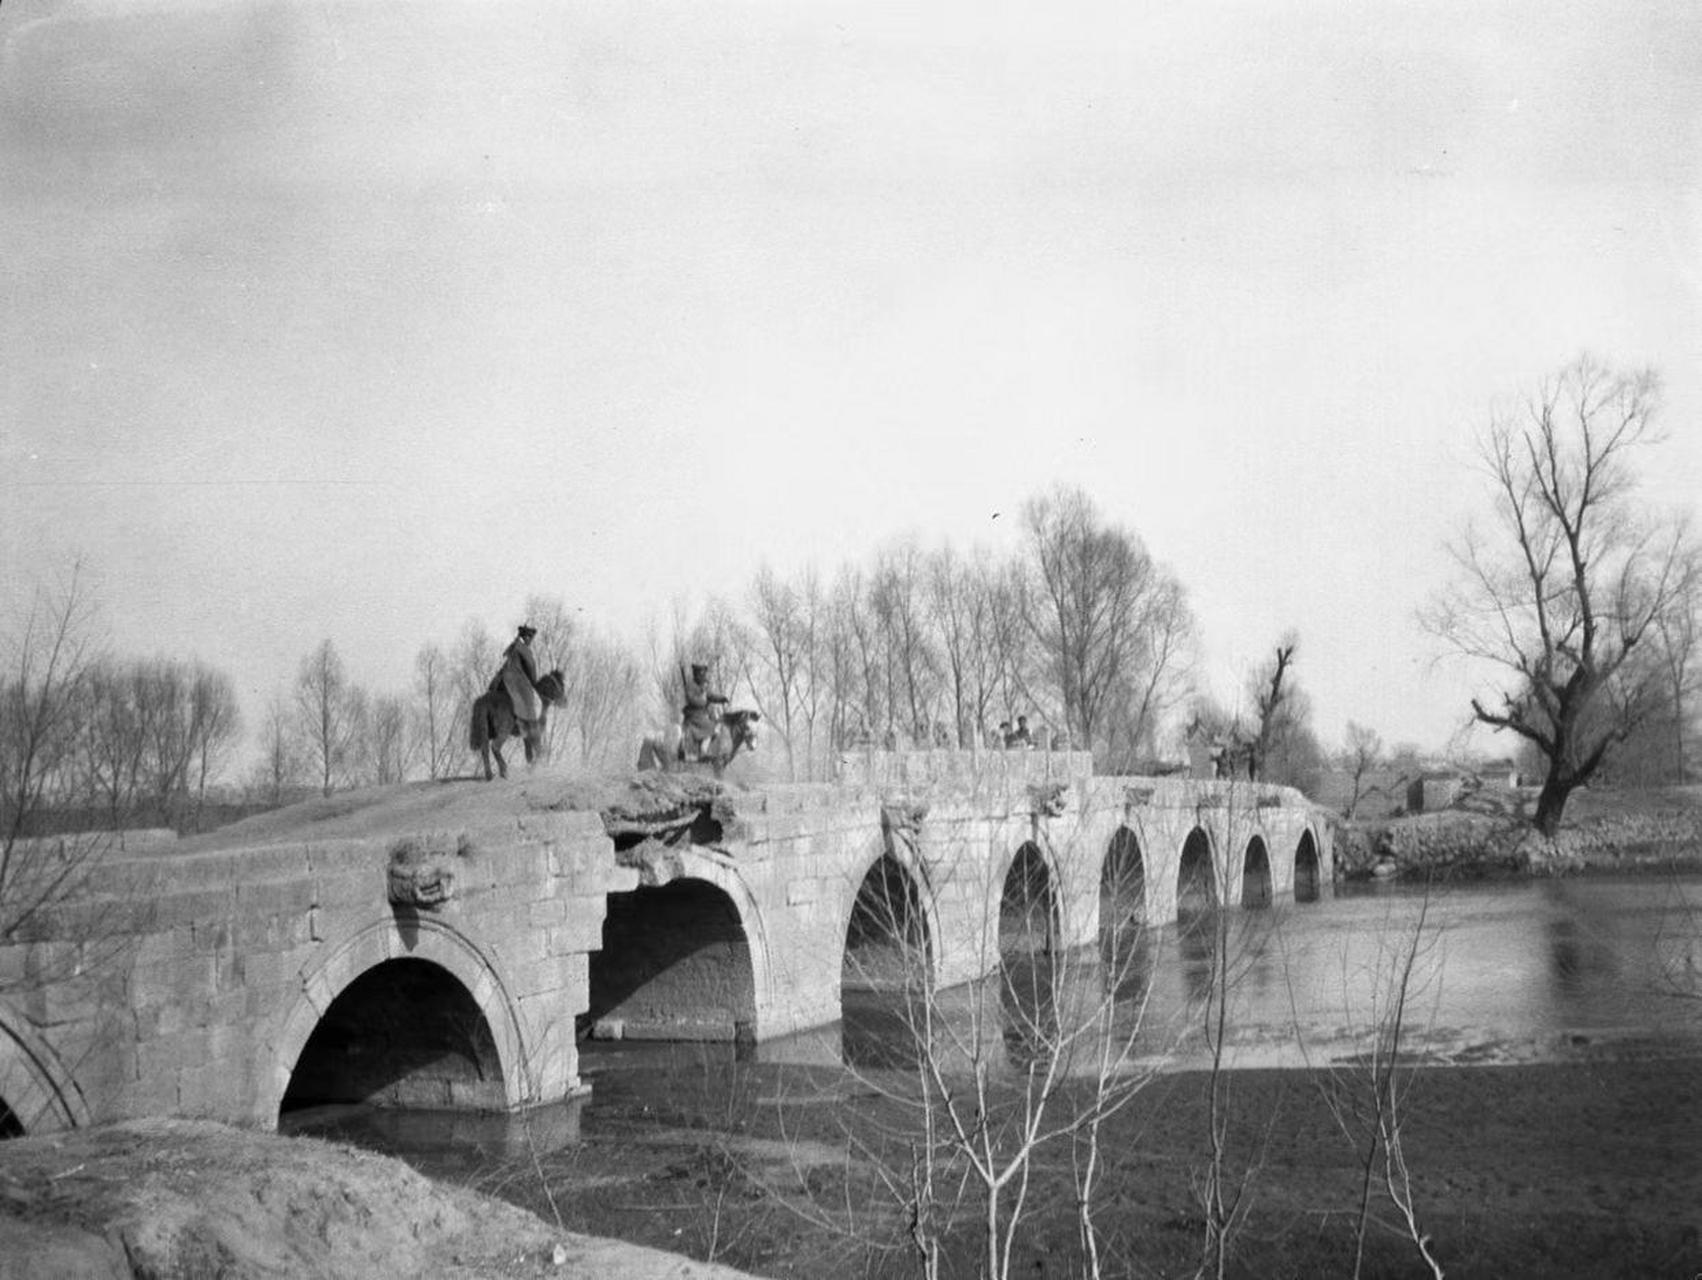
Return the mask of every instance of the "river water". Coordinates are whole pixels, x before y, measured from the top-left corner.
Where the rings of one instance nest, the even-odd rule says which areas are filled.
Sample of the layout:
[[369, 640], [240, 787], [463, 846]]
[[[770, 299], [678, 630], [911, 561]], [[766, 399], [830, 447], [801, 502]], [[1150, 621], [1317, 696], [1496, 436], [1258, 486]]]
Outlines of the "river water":
[[[964, 1057], [998, 1037], [1008, 1069], [1023, 1070], [1035, 1045], [1113, 1001], [1111, 1039], [1131, 1050], [1130, 1069], [1186, 1070], [1211, 1064], [1207, 1022], [1222, 999], [1224, 1063], [1231, 1068], [1325, 1066], [1361, 1056], [1401, 1017], [1400, 1053], [1405, 1060], [1441, 1065], [1573, 1060], [1606, 1056], [1702, 1055], [1702, 877], [1507, 882], [1429, 888], [1382, 883], [1348, 886], [1323, 901], [1196, 916], [1175, 925], [1104, 937], [1098, 951], [1051, 957], [1035, 951], [1008, 959], [995, 994], [969, 986], [937, 997], [930, 1011], [935, 1051]], [[857, 1067], [903, 1066], [916, 1017], [913, 1004], [889, 992], [847, 991], [844, 1024], [827, 1032], [763, 1046], [761, 1056], [774, 1061], [820, 1061], [834, 1053]]]
[[[1390, 884], [1345, 886], [1322, 901], [1203, 915], [1181, 924], [1103, 937], [1100, 947], [1053, 957], [1037, 951], [1013, 957], [995, 979], [941, 993], [929, 1007], [935, 1050], [966, 1065], [973, 1055], [1015, 1074], [1033, 1059], [1035, 1040], [1095, 1010], [1107, 1011], [1112, 1041], [1126, 1048], [1122, 1071], [1186, 1070], [1210, 1065], [1209, 997], [1224, 997], [1224, 1063], [1231, 1068], [1323, 1066], [1357, 1061], [1400, 1014], [1402, 1060], [1440, 1066], [1649, 1057], [1702, 1057], [1702, 876], [1478, 883], [1426, 889]], [[562, 1143], [603, 1119], [629, 1121], [707, 1069], [753, 1051], [728, 1045], [676, 1045], [583, 1043], [580, 1068], [593, 1087], [591, 1098], [526, 1117], [526, 1143], [537, 1144], [542, 1124]], [[759, 1063], [872, 1070], [903, 1067], [915, 1060], [914, 1007], [893, 991], [847, 990], [843, 1023], [756, 1047]], [[455, 1147], [501, 1152], [511, 1117], [340, 1110], [290, 1117], [289, 1130], [329, 1133], [404, 1153]]]

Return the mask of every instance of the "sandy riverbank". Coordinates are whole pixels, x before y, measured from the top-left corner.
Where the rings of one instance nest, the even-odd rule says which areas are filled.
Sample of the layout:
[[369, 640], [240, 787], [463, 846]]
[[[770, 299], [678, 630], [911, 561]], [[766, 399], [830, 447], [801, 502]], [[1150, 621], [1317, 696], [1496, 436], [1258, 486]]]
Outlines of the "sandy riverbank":
[[226, 1280], [273, 1278], [494, 1280], [498, 1277], [569, 1280], [738, 1280], [737, 1272], [687, 1261], [676, 1255], [560, 1229], [521, 1208], [451, 1184], [431, 1181], [398, 1160], [308, 1138], [290, 1139], [201, 1121], [148, 1120], [0, 1143], [0, 1279], [216, 1277]]

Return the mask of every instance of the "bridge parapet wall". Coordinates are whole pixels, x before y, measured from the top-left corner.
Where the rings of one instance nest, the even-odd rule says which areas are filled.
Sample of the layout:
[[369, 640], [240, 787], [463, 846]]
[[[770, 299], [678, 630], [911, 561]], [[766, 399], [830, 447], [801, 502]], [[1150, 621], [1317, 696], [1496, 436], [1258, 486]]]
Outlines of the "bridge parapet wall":
[[842, 753], [836, 765], [836, 778], [841, 786], [881, 790], [925, 788], [937, 793], [976, 794], [1019, 791], [1028, 784], [1055, 781], [1086, 783], [1094, 772], [1091, 753], [1018, 749], [994, 750], [932, 749], [904, 751], [865, 750]]

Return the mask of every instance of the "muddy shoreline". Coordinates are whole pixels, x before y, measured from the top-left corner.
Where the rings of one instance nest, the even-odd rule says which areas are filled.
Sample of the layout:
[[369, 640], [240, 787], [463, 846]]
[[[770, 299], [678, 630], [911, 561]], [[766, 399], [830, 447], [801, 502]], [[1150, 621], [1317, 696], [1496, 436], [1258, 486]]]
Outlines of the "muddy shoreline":
[[[412, 1157], [424, 1172], [496, 1195], [566, 1226], [777, 1277], [918, 1275], [903, 1214], [880, 1183], [868, 1154], [878, 1146], [895, 1161], [911, 1119], [865, 1079], [825, 1069], [716, 1063], [706, 1056], [702, 1071], [682, 1086], [678, 1073], [628, 1060], [596, 1077], [597, 1102], [572, 1144], [480, 1158], [463, 1151]], [[1414, 1069], [1403, 1074], [1406, 1146], [1419, 1218], [1449, 1276], [1691, 1277], [1702, 1270], [1702, 1059], [1652, 1056], [1641, 1060]], [[1348, 1070], [1250, 1070], [1227, 1073], [1228, 1171], [1246, 1191], [1229, 1274], [1246, 1277], [1351, 1275], [1365, 1152], [1343, 1127], [1364, 1104], [1364, 1080]], [[1197, 1192], [1206, 1165], [1209, 1076], [1194, 1072], [1156, 1077], [1103, 1131], [1098, 1219], [1104, 1276], [1191, 1276], [1199, 1262], [1204, 1229]], [[1072, 1203], [1069, 1143], [1047, 1147], [1035, 1165], [1012, 1275], [1078, 1276], [1084, 1263]], [[1365, 1276], [1426, 1274], [1380, 1190], [1374, 1195]], [[978, 1274], [968, 1202], [958, 1208], [947, 1275]]]

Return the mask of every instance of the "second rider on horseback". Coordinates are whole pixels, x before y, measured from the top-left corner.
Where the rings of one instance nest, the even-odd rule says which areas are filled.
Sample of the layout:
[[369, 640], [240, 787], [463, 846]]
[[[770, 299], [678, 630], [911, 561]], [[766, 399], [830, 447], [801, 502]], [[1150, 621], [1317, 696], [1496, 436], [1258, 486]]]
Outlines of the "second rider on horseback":
[[688, 674], [684, 666], [681, 673], [684, 690], [684, 703], [681, 726], [680, 760], [697, 761], [705, 758], [705, 748], [716, 732], [720, 717], [713, 704], [727, 704], [729, 700], [725, 695], [712, 690], [709, 679], [710, 667], [705, 663], [692, 663]]

